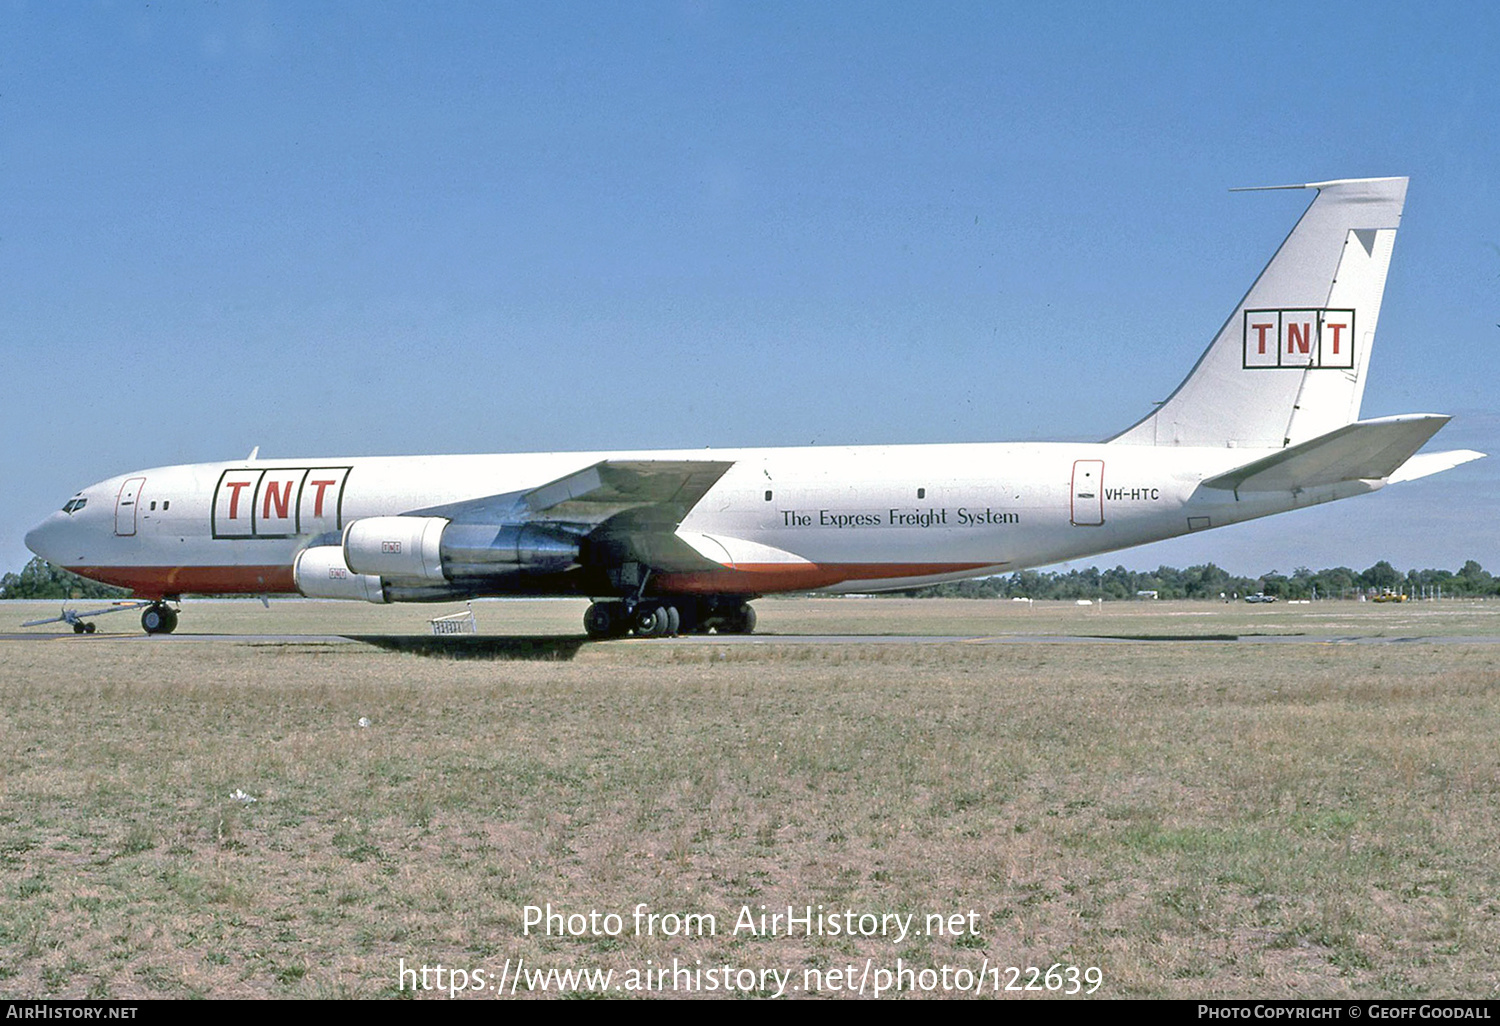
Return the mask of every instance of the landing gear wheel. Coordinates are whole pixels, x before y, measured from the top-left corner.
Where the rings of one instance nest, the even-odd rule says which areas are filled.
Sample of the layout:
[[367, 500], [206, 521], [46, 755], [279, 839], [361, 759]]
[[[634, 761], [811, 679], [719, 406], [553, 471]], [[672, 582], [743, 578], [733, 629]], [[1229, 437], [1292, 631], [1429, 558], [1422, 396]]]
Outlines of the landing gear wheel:
[[626, 615], [623, 604], [616, 602], [597, 602], [590, 605], [584, 615], [584, 628], [589, 637], [595, 639], [602, 639], [622, 636], [629, 628], [629, 619]]
[[83, 632], [87, 634], [93, 634], [96, 630], [96, 625], [91, 622], [83, 625]]
[[671, 636], [676, 636], [680, 633], [681, 625], [681, 617], [679, 609], [675, 606], [668, 606], [664, 607], [667, 618], [666, 635]]
[[141, 625], [147, 634], [170, 634], [178, 624], [178, 616], [176, 612], [165, 605], [153, 604], [144, 610], [141, 617]]
[[728, 634], [750, 634], [754, 632], [757, 620], [755, 611], [749, 603], [742, 603], [736, 608], [725, 614], [718, 626], [719, 633]]
[[654, 605], [641, 605], [636, 609], [634, 628], [636, 635], [646, 637], [660, 637], [668, 634], [670, 619], [668, 611], [670, 607]]
[[86, 630], [86, 625], [81, 622], [75, 622], [73, 625], [73, 630], [75, 634], [83, 634]]

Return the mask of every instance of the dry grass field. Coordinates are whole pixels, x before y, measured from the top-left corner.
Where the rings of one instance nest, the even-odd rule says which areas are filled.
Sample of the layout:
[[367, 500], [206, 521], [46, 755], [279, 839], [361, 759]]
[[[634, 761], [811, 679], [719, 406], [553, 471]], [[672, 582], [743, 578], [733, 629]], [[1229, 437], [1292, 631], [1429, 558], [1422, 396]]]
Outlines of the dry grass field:
[[[1100, 997], [1495, 997], [1499, 956], [1500, 643], [1500, 603], [1278, 606], [1128, 603], [1103, 608], [971, 601], [789, 600], [758, 602], [766, 642], [632, 640], [576, 646], [581, 602], [475, 603], [482, 633], [558, 643], [470, 645], [463, 659], [354, 642], [193, 640], [192, 633], [421, 635], [435, 610], [307, 603], [188, 603], [178, 637], [141, 639], [131, 613], [102, 618], [96, 637], [0, 642], [0, 997], [375, 997], [401, 994], [399, 967], [442, 966], [514, 981], [514, 969], [613, 969], [615, 987], [644, 970], [678, 966], [756, 971], [755, 994], [775, 993], [762, 971], [786, 972], [794, 995], [808, 970], [1001, 967], [1098, 967]], [[732, 929], [741, 906], [917, 916], [908, 937], [758, 936]], [[526, 905], [622, 915], [619, 936], [525, 936]], [[979, 637], [1098, 634], [1114, 642], [798, 641], [795, 633]], [[655, 913], [715, 915], [714, 936], [636, 936], [630, 913], [642, 903]], [[926, 936], [926, 915], [972, 911], [977, 933]], [[1277, 643], [1209, 639], [1275, 634], [1427, 640]], [[2, 603], [0, 631], [54, 605]]]

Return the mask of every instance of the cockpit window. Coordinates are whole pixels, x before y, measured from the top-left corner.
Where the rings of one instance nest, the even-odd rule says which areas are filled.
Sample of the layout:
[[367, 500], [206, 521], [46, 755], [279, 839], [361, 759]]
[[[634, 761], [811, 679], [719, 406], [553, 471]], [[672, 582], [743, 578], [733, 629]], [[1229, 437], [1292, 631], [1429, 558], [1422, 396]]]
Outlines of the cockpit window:
[[62, 509], [63, 512], [71, 514], [85, 507], [87, 503], [87, 498], [81, 497], [75, 497], [67, 502]]

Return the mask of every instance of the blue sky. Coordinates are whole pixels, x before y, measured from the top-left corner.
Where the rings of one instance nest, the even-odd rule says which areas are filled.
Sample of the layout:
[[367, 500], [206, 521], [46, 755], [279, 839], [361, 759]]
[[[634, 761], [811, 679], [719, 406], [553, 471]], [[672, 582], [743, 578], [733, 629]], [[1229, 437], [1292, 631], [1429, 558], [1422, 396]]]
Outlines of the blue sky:
[[[264, 456], [1103, 438], [1133, 422], [1177, 385], [1311, 197], [1299, 192], [1229, 194], [1229, 187], [1367, 176], [1412, 176], [1362, 414], [1450, 412], [1456, 419], [1432, 444], [1500, 452], [1500, 144], [1500, 7], [1466, 4], [769, 4], [8, 3], [0, 12], [0, 347], [9, 381], [0, 401], [0, 570], [25, 564], [24, 531], [84, 484], [139, 467], [240, 457], [258, 444]], [[1491, 510], [1500, 473], [1494, 458], [1362, 499], [1098, 559], [1099, 565], [1215, 562], [1247, 574], [1302, 565], [1500, 566]]]

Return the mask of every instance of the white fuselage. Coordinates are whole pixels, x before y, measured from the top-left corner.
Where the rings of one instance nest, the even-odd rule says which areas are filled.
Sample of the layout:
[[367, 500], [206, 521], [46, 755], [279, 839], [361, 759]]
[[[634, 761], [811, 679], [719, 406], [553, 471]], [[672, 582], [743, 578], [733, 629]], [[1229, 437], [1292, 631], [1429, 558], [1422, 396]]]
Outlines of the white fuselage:
[[[1110, 551], [1374, 490], [1381, 481], [1353, 481], [1299, 491], [1245, 495], [1199, 486], [1202, 481], [1264, 454], [1246, 449], [1061, 443], [991, 444], [254, 460], [155, 468], [111, 478], [81, 491], [82, 507], [54, 513], [27, 536], [27, 546], [54, 564], [153, 598], [191, 592], [268, 594], [293, 591], [292, 562], [308, 545], [336, 543], [336, 533], [358, 518], [389, 516], [535, 488], [605, 460], [716, 460], [733, 464], [683, 518], [675, 534], [704, 558], [704, 568], [657, 575], [659, 591], [753, 595], [796, 590], [862, 591], [902, 588], [1036, 566]], [[496, 593], [537, 589], [512, 582], [496, 586]]]

